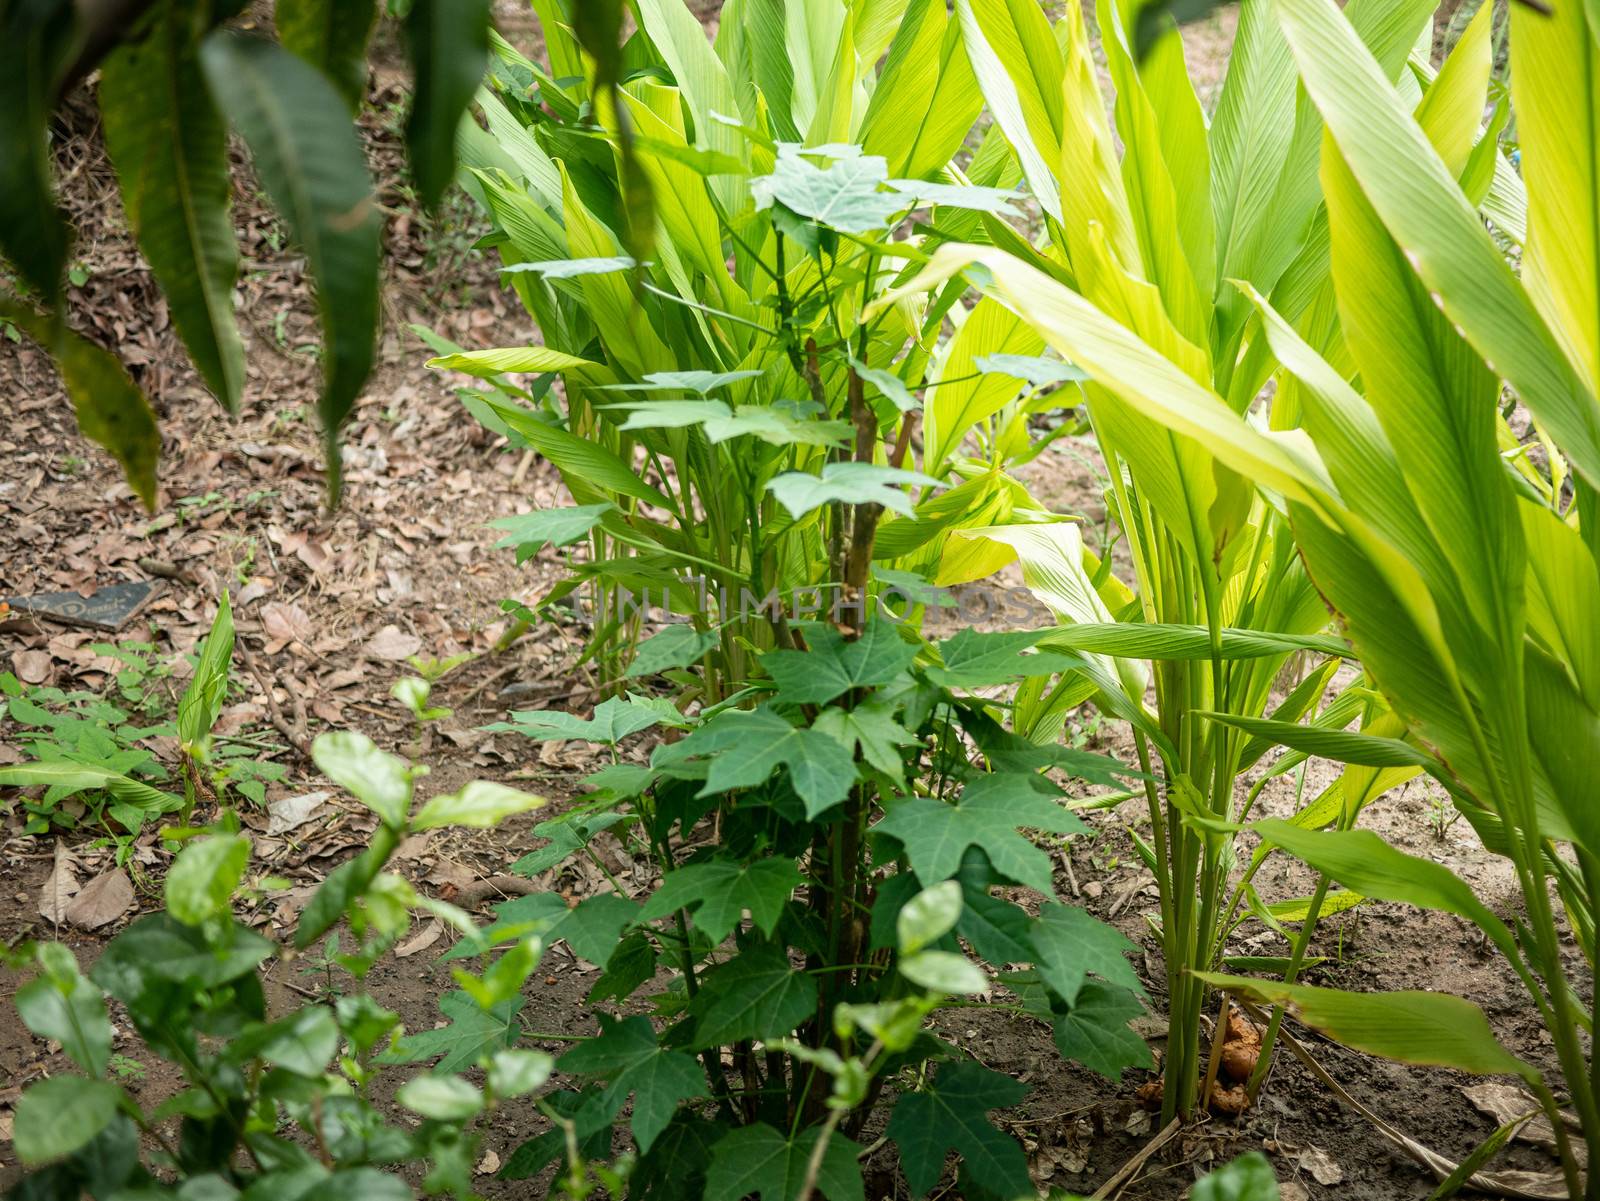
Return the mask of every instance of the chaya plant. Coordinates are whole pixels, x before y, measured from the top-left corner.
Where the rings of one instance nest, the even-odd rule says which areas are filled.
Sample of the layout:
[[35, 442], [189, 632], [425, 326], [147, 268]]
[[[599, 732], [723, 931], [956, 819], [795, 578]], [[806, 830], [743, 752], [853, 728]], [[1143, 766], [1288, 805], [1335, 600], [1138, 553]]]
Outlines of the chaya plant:
[[[524, 936], [481, 975], [457, 973], [461, 991], [449, 995], [489, 1037], [455, 1043], [452, 1061], [426, 1074], [384, 1066], [406, 1060], [399, 1017], [361, 990], [279, 1014], [269, 1014], [262, 981], [278, 962], [294, 954], [234, 918], [234, 895], [260, 886], [247, 880], [251, 844], [232, 821], [191, 837], [167, 871], [163, 912], [141, 918], [110, 942], [85, 977], [68, 947], [53, 943], [24, 946], [7, 955], [14, 968], [36, 967], [39, 975], [16, 992], [18, 1013], [35, 1036], [57, 1041], [78, 1072], [55, 1074], [25, 1089], [15, 1111], [14, 1150], [30, 1173], [10, 1196], [56, 1198], [168, 1195], [410, 1198], [413, 1190], [391, 1168], [412, 1162], [425, 1166], [424, 1189], [468, 1199], [479, 1151], [470, 1123], [544, 1087], [552, 1068], [549, 1055], [516, 1046], [511, 1008], [538, 957], [538, 939]], [[413, 806], [412, 782], [424, 772], [352, 733], [322, 735], [313, 746], [319, 767], [376, 812], [380, 823], [372, 845], [321, 884], [299, 920], [292, 946], [303, 951], [341, 922], [355, 944], [335, 958], [359, 981], [406, 930], [411, 909], [420, 907], [471, 935], [474, 923], [459, 909], [421, 896], [383, 866], [406, 835], [447, 826], [484, 827], [543, 803], [536, 797], [482, 781]], [[143, 1110], [108, 1073], [113, 1035], [107, 1001], [117, 1001], [149, 1053], [173, 1065], [183, 1087], [155, 1109]], [[422, 1122], [396, 1121], [374, 1101], [381, 1078], [405, 1073], [394, 1099]], [[484, 1069], [472, 1082], [458, 1072], [469, 1066]]]
[[[1331, 274], [1320, 319], [1287, 309], [1292, 290], [1236, 285], [1280, 370], [1273, 431], [1245, 419], [1217, 390], [1183, 372], [1139, 331], [1033, 267], [989, 250], [949, 250], [931, 279], [981, 260], [996, 291], [1032, 319], [1053, 345], [1158, 427], [1199, 443], [1287, 514], [1308, 569], [1398, 720], [1488, 847], [1510, 860], [1523, 894], [1524, 915], [1508, 926], [1447, 869], [1395, 850], [1363, 830], [1316, 832], [1268, 822], [1261, 833], [1359, 894], [1442, 909], [1477, 924], [1511, 964], [1548, 1029], [1559, 1065], [1559, 1084], [1501, 1047], [1475, 1005], [1434, 992], [1357, 994], [1219, 976], [1208, 983], [1292, 1006], [1301, 1019], [1359, 1048], [1409, 1061], [1522, 1077], [1553, 1119], [1569, 1195], [1600, 1196], [1600, 1174], [1584, 1175], [1556, 1101], [1557, 1086], [1569, 1097], [1592, 1164], [1600, 1150], [1600, 1110], [1584, 1036], [1594, 1014], [1569, 976], [1549, 886], [1553, 882], [1586, 965], [1594, 962], [1596, 676], [1591, 646], [1600, 590], [1596, 559], [1600, 457], [1596, 311], [1594, 91], [1589, 87], [1600, 33], [1587, 6], [1561, 3], [1548, 15], [1517, 7], [1512, 16], [1513, 91], [1527, 190], [1520, 280], [1484, 224], [1485, 212], [1505, 239], [1522, 239], [1484, 203], [1499, 171], [1493, 134], [1479, 137], [1491, 56], [1485, 25], [1464, 41], [1452, 90], [1442, 72], [1420, 104], [1360, 32], [1354, 3], [1342, 13], [1330, 0], [1273, 0], [1264, 32], [1282, 30], [1308, 98], [1328, 128], [1318, 150]], [[1412, 747], [1350, 732], [1338, 748], [1283, 722], [1266, 733], [1301, 749], [1373, 765]], [[1195, 829], [1217, 828], [1207, 815], [1194, 814]]]
[[[906, 303], [867, 323], [861, 312], [900, 275], [913, 214], [940, 237], [978, 235], [1011, 208], [1018, 171], [1003, 138], [987, 133], [963, 168], [954, 165], [983, 102], [944, 2], [919, 0], [856, 14], [848, 4], [726, 6], [713, 45], [681, 0], [646, 0], [614, 72], [580, 54], [570, 29], [583, 6], [552, 0], [540, 5], [549, 69], [503, 45], [478, 103], [486, 128], [462, 128], [470, 188], [488, 210], [505, 275], [539, 325], [543, 346], [462, 352], [434, 338], [436, 366], [479, 376], [490, 386], [461, 391], [468, 408], [491, 429], [553, 461], [577, 504], [497, 522], [522, 558], [550, 545], [586, 544], [588, 554], [556, 596], [587, 582], [602, 673], [614, 680], [627, 669], [641, 628], [639, 597], [692, 619], [696, 635], [639, 650], [651, 673], [703, 665], [696, 687], [717, 704], [751, 673], [751, 652], [790, 645], [761, 602], [809, 588], [879, 587], [871, 559], [848, 563], [837, 550], [852, 541], [848, 513], [884, 527], [883, 538], [860, 540], [882, 569], [916, 569], [931, 562], [953, 524], [1052, 519], [1004, 469], [1035, 454], [1024, 393], [1073, 376], [1064, 363], [1039, 359], [1043, 340], [1003, 306]], [[653, 210], [635, 204], [630, 161], [650, 186]], [[982, 455], [968, 458], [961, 443], [974, 428], [983, 432]], [[952, 340], [940, 342], [947, 317], [959, 326]], [[525, 389], [508, 377], [534, 375]]]
[[[762, 652], [755, 709], [718, 708], [691, 722], [637, 698], [606, 700], [584, 721], [565, 714], [519, 713], [510, 725], [538, 738], [587, 738], [611, 746], [661, 721], [693, 727], [640, 764], [617, 762], [590, 777], [592, 796], [539, 830], [553, 841], [516, 868], [543, 873], [608, 829], [661, 869], [660, 886], [639, 901], [618, 889], [589, 897], [570, 910], [554, 895], [515, 899], [500, 906], [496, 923], [452, 957], [498, 943], [529, 922], [603, 969], [589, 1000], [620, 1011], [558, 1062], [560, 1070], [596, 1085], [570, 1098], [568, 1114], [583, 1144], [607, 1145], [625, 1099], [634, 1096], [628, 1124], [649, 1196], [734, 1198], [754, 1190], [788, 1201], [817, 1192], [839, 1201], [862, 1195], [859, 1136], [884, 1100], [894, 1098], [886, 1132], [914, 1194], [934, 1188], [952, 1149], [962, 1156], [964, 1195], [1012, 1198], [1032, 1192], [1021, 1147], [986, 1122], [983, 1111], [1017, 1104], [1026, 1088], [977, 1064], [927, 1026], [935, 1011], [978, 1003], [996, 984], [979, 963], [1032, 966], [1005, 979], [1053, 1027], [1059, 1049], [1112, 1079], [1151, 1058], [1129, 1023], [1144, 1008], [1123, 935], [1054, 897], [1052, 856], [1033, 839], [1083, 829], [1048, 772], [1057, 768], [1112, 787], [1120, 765], [1089, 753], [1033, 744], [1003, 728], [998, 709], [972, 692], [1063, 666], [1031, 651], [1038, 632], [963, 633], [934, 645], [881, 618], [849, 626], [803, 622], [792, 630], [804, 648]], [[504, 1174], [528, 1177], [566, 1150], [545, 1135], [509, 1157]], [[1045, 898], [1036, 916], [1018, 902], [1018, 887]], [[635, 1015], [638, 993], [666, 1025]]]

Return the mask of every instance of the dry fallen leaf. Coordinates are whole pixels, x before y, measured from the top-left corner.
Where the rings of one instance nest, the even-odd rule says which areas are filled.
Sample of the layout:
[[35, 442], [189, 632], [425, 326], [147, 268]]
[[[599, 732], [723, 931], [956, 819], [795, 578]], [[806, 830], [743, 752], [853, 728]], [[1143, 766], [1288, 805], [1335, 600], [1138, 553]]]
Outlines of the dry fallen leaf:
[[397, 947], [395, 953], [397, 957], [408, 957], [428, 948], [439, 939], [443, 931], [443, 924], [436, 918], [431, 920], [425, 925], [411, 938]]
[[1540, 1103], [1520, 1086], [1496, 1081], [1487, 1081], [1471, 1086], [1462, 1088], [1461, 1092], [1479, 1111], [1499, 1125], [1535, 1114], [1533, 1118], [1521, 1125], [1513, 1137], [1519, 1140], [1541, 1146], [1555, 1152], [1557, 1145], [1554, 1130], [1547, 1117], [1541, 1113]]
[[1320, 1184], [1327, 1186], [1338, 1184], [1343, 1180], [1343, 1171], [1328, 1153], [1317, 1146], [1308, 1146], [1300, 1153], [1299, 1160], [1300, 1167], [1308, 1172]]
[[309, 821], [315, 810], [332, 795], [325, 791], [316, 791], [272, 802], [268, 807], [269, 820], [266, 832], [268, 836], [280, 835], [293, 830]]
[[[314, 633], [314, 626], [310, 618], [298, 604], [276, 602], [262, 607], [260, 614], [263, 631], [279, 650], [283, 645], [293, 641], [308, 642]], [[268, 646], [269, 653], [274, 653], [274, 647]]]
[[39, 912], [46, 920], [58, 925], [66, 920], [66, 912], [71, 899], [80, 888], [74, 859], [61, 843], [57, 842], [55, 849], [54, 866], [40, 891]]
[[381, 660], [395, 662], [402, 661], [415, 654], [421, 649], [421, 640], [417, 636], [403, 632], [396, 626], [391, 624], [383, 627], [364, 645], [364, 652], [370, 657]]
[[42, 684], [49, 680], [53, 673], [53, 660], [49, 652], [36, 650], [16, 651], [12, 656], [13, 668], [18, 678], [26, 683], [37, 685]]
[[493, 1174], [499, 1170], [501, 1163], [499, 1156], [495, 1151], [488, 1149], [476, 1167], [476, 1173], [480, 1175]]
[[90, 880], [65, 908], [65, 917], [71, 923], [87, 930], [93, 930], [112, 923], [122, 916], [134, 902], [134, 889], [125, 872], [120, 867], [101, 874]]

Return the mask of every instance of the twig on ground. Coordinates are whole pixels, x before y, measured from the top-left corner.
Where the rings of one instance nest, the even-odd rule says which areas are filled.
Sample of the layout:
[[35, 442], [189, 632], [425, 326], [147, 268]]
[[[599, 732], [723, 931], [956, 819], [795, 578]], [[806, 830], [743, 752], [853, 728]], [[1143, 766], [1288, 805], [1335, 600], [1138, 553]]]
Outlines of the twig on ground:
[[1137, 1174], [1152, 1155], [1174, 1137], [1183, 1124], [1181, 1118], [1175, 1117], [1116, 1173], [1100, 1186], [1092, 1196], [1090, 1201], [1103, 1201], [1118, 1192]]
[[297, 719], [293, 725], [286, 717], [274, 695], [272, 684], [264, 675], [259, 664], [245, 639], [241, 636], [236, 644], [246, 667], [265, 696], [270, 718], [273, 725], [285, 738], [293, 749], [310, 763], [312, 758], [303, 705], [293, 689], [287, 690]]

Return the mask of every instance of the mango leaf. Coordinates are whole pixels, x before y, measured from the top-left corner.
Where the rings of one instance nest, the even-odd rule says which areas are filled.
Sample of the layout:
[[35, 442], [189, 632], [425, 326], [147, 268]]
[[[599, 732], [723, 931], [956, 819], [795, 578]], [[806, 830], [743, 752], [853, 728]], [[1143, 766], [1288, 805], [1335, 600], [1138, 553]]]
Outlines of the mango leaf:
[[405, 761], [379, 749], [367, 736], [351, 731], [336, 731], [321, 735], [313, 742], [312, 754], [317, 767], [331, 780], [349, 791], [377, 814], [386, 826], [397, 829], [404, 824], [410, 807], [412, 792], [412, 773]]
[[367, 81], [366, 48], [377, 17], [376, 0], [278, 0], [274, 8], [273, 21], [281, 43], [328, 78], [343, 97], [352, 114], [358, 111], [365, 94]]
[[498, 519], [489, 523], [490, 527], [505, 532], [505, 536], [495, 543], [496, 548], [515, 547], [518, 566], [524, 563], [547, 545], [559, 547], [568, 545], [589, 533], [614, 506], [607, 502], [597, 504], [540, 510]]
[[667, 873], [638, 916], [641, 922], [667, 916], [681, 909], [692, 911], [694, 925], [715, 944], [720, 944], [740, 923], [747, 910], [755, 927], [770, 937], [793, 890], [804, 880], [792, 860], [771, 858], [745, 862], [718, 860], [687, 865]]
[[817, 984], [810, 975], [795, 970], [784, 951], [768, 944], [751, 948], [706, 973], [688, 1011], [695, 1017], [691, 1041], [695, 1048], [720, 1046], [748, 1039], [770, 1039], [788, 1036], [797, 1026], [816, 1013]]
[[768, 707], [755, 710], [730, 710], [720, 714], [673, 748], [680, 756], [705, 755], [711, 757], [706, 783], [699, 795], [704, 797], [761, 784], [781, 765], [788, 767], [795, 790], [805, 804], [808, 818], [813, 819], [844, 800], [858, 775], [851, 749], [822, 731], [795, 726]]
[[546, 803], [542, 798], [490, 781], [474, 780], [455, 793], [430, 799], [420, 809], [409, 828], [415, 832], [445, 826], [492, 828], [507, 817], [541, 807]]
[[820, 623], [809, 623], [801, 627], [809, 650], [774, 650], [761, 656], [761, 663], [778, 686], [777, 700], [791, 704], [823, 704], [851, 690], [879, 685], [893, 680], [915, 660], [919, 647], [901, 637], [892, 623], [876, 619], [869, 623], [858, 639], [848, 640], [834, 627]]
[[1138, 948], [1115, 928], [1096, 919], [1081, 908], [1051, 902], [1043, 907], [1030, 937], [1036, 953], [1036, 969], [1040, 978], [1070, 1006], [1076, 1005], [1090, 973], [1109, 983], [1136, 993], [1142, 992], [1142, 985], [1124, 955]]
[[425, 209], [435, 209], [455, 175], [455, 133], [488, 65], [491, 0], [413, 0], [406, 22], [407, 45], [413, 67], [415, 90], [406, 127], [408, 153], [419, 197]]
[[[227, 127], [207, 88], [193, 38], [189, 8], [171, 1], [156, 8], [146, 37], [120, 45], [102, 64], [98, 98], [107, 148], [114, 164], [129, 225], [166, 298], [173, 321], [205, 383], [231, 413], [237, 410], [244, 383], [244, 357], [232, 303], [238, 256], [228, 211], [232, 190], [227, 154]], [[370, 26], [372, 0], [365, 0]]]
[[200, 58], [213, 96], [249, 146], [263, 186], [304, 252], [314, 281], [324, 335], [322, 356], [324, 383], [319, 408], [324, 432], [330, 502], [337, 503], [342, 489], [338, 434], [371, 370], [377, 325], [381, 222], [363, 152], [342, 100], [322, 73], [275, 44], [223, 30], [207, 36]]
[[600, 1013], [600, 1036], [577, 1045], [560, 1058], [560, 1071], [581, 1076], [599, 1076], [609, 1081], [604, 1097], [614, 1114], [632, 1092], [631, 1128], [640, 1153], [647, 1153], [657, 1138], [671, 1123], [680, 1101], [707, 1096], [706, 1080], [699, 1064], [689, 1054], [661, 1047], [649, 1018], [640, 1016], [620, 1021]]
[[0, 110], [8, 115], [0, 125], [0, 248], [22, 276], [50, 305], [59, 299], [70, 234], [54, 196], [47, 136], [59, 78], [78, 39], [76, 8], [66, 0], [21, 0], [0, 10]]
[[1154, 1064], [1148, 1044], [1128, 1024], [1144, 1013], [1144, 1007], [1131, 992], [1093, 980], [1084, 983], [1068, 1013], [1057, 1018], [1054, 1024], [1055, 1044], [1063, 1056], [1076, 1061], [1115, 1082], [1120, 1082], [1122, 1071], [1132, 1067], [1146, 1068]]
[[896, 838], [902, 845], [919, 880], [927, 886], [955, 876], [969, 847], [978, 847], [1001, 876], [1053, 896], [1052, 861], [1048, 855], [1016, 831], [1019, 826], [1063, 834], [1084, 831], [1083, 822], [1057, 802], [1037, 791], [1027, 775], [997, 773], [978, 777], [966, 785], [957, 803], [952, 804], [928, 797], [910, 797], [896, 804], [871, 830]]
[[13, 1134], [15, 1152], [24, 1165], [34, 1166], [62, 1158], [84, 1147], [108, 1125], [125, 1100], [121, 1089], [110, 1083], [74, 1075], [58, 1075], [40, 1081], [27, 1089], [17, 1104]]
[[796, 520], [815, 509], [832, 502], [851, 504], [877, 504], [908, 517], [914, 517], [913, 500], [901, 489], [903, 485], [933, 486], [936, 481], [920, 472], [855, 461], [827, 462], [819, 476], [797, 471], [785, 472], [768, 483], [767, 487]]
[[405, 1035], [393, 1050], [380, 1057], [380, 1062], [393, 1063], [419, 1062], [441, 1056], [433, 1070], [438, 1073], [450, 1073], [473, 1068], [483, 1058], [515, 1043], [523, 1031], [515, 1016], [526, 1000], [521, 995], [500, 1003], [487, 1010], [482, 1008], [464, 991], [451, 991], [439, 999], [439, 1010], [451, 1022], [442, 1027]]
[[59, 944], [42, 944], [37, 951], [43, 974], [16, 990], [15, 1002], [20, 1019], [35, 1036], [60, 1043], [64, 1053], [85, 1072], [96, 1077], [104, 1072], [110, 1057], [112, 1031], [102, 992], [81, 974], [71, 953]]
[[686, 624], [674, 624], [638, 644], [634, 658], [625, 674], [627, 678], [651, 675], [694, 664], [721, 640], [715, 631], [701, 632]]
[[903, 1095], [897, 1103], [885, 1134], [900, 1148], [901, 1163], [913, 1195], [927, 1194], [940, 1180], [948, 1152], [957, 1151], [968, 1174], [996, 1195], [1014, 1197], [1032, 1195], [1035, 1190], [1028, 1174], [1026, 1157], [1016, 1140], [994, 1128], [984, 1117], [986, 1110], [1016, 1106], [1028, 1092], [1027, 1086], [973, 1062], [965, 1060], [941, 1065], [927, 1089]]
[[1480, 1007], [1452, 994], [1416, 991], [1361, 993], [1248, 979], [1217, 973], [1195, 972], [1195, 976], [1210, 986], [1247, 996], [1263, 1004], [1286, 1005], [1303, 1023], [1354, 1049], [1411, 1064], [1442, 1067], [1477, 1074], [1514, 1074], [1533, 1084], [1540, 1080], [1537, 1069], [1509, 1053], [1497, 1040]]
[[[807, 1179], [808, 1166], [823, 1130], [813, 1126], [790, 1138], [763, 1122], [732, 1130], [717, 1141], [712, 1148], [712, 1162], [705, 1179], [704, 1201], [738, 1201], [754, 1194], [764, 1201], [798, 1201]], [[863, 1184], [857, 1157], [861, 1149], [851, 1140], [835, 1134], [825, 1147], [815, 1182], [816, 1192], [832, 1201], [863, 1201]]]

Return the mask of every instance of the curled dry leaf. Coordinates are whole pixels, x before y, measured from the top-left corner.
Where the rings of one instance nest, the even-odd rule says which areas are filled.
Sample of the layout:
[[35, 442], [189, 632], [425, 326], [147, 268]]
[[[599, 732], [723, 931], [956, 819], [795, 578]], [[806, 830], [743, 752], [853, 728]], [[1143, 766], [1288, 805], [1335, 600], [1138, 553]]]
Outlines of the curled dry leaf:
[[269, 639], [267, 653], [274, 653], [290, 642], [308, 642], [313, 635], [314, 627], [310, 618], [298, 604], [277, 602], [262, 607], [260, 615], [263, 631]]
[[390, 624], [383, 627], [364, 645], [364, 651], [370, 658], [393, 662], [403, 661], [421, 650], [421, 640], [415, 635], [403, 632], [397, 626]]
[[49, 922], [58, 925], [67, 920], [67, 910], [72, 898], [80, 889], [75, 860], [59, 841], [55, 848], [54, 865], [40, 892], [39, 913]]
[[1335, 1185], [1343, 1181], [1343, 1171], [1336, 1161], [1325, 1151], [1318, 1147], [1311, 1145], [1302, 1150], [1299, 1157], [1300, 1167], [1311, 1175], [1316, 1182], [1325, 1186]]
[[1554, 1130], [1547, 1116], [1542, 1113], [1540, 1102], [1519, 1085], [1490, 1080], [1462, 1088], [1461, 1092], [1479, 1112], [1492, 1119], [1497, 1126], [1535, 1115], [1518, 1128], [1512, 1138], [1543, 1147], [1553, 1153], [1558, 1149]]
[[443, 931], [443, 926], [438, 918], [430, 920], [410, 938], [397, 947], [395, 953], [399, 957], [408, 957], [428, 948], [438, 941]]
[[12, 656], [13, 668], [18, 678], [26, 683], [37, 685], [46, 683], [53, 675], [53, 660], [49, 652], [37, 650], [15, 651]]
[[272, 802], [268, 807], [269, 821], [266, 832], [270, 836], [280, 835], [295, 829], [309, 821], [314, 812], [332, 795], [325, 791], [316, 791]]
[[125, 872], [120, 867], [93, 877], [65, 907], [65, 917], [69, 922], [86, 930], [94, 930], [116, 921], [133, 905], [135, 897], [134, 889]]

